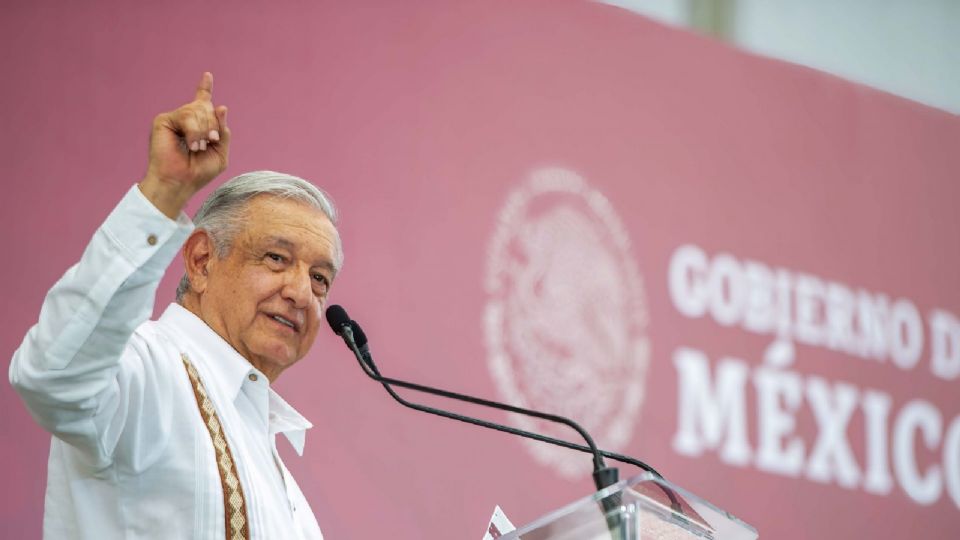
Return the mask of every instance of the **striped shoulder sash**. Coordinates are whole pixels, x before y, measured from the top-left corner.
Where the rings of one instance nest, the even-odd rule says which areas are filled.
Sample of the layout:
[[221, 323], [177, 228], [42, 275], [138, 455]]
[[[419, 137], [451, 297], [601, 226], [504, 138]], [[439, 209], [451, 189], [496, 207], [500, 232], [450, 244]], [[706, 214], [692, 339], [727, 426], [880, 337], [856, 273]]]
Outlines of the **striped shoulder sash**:
[[223, 493], [226, 540], [249, 540], [249, 523], [243, 490], [239, 480], [235, 463], [220, 420], [196, 369], [185, 354], [180, 354], [191, 383], [200, 414], [213, 443]]

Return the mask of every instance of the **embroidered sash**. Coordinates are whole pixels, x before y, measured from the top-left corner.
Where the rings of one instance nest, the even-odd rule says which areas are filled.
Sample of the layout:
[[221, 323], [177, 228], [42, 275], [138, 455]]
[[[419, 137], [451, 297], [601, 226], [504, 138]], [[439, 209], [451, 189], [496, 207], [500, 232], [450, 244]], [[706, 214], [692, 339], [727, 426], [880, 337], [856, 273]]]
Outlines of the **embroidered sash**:
[[223, 493], [226, 540], [247, 540], [249, 536], [248, 519], [243, 491], [239, 479], [235, 463], [217, 414], [197, 371], [185, 354], [180, 354], [191, 383], [201, 416], [207, 428], [215, 450], [216, 458]]

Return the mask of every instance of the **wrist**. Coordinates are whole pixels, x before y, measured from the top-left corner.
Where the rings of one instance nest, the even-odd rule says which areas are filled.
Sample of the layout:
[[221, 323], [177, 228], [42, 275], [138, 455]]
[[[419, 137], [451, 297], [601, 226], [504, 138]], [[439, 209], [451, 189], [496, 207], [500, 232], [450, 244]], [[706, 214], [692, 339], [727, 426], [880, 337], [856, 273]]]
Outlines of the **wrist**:
[[193, 193], [191, 189], [182, 185], [164, 181], [149, 174], [137, 185], [146, 198], [159, 210], [170, 219], [176, 220], [180, 214]]

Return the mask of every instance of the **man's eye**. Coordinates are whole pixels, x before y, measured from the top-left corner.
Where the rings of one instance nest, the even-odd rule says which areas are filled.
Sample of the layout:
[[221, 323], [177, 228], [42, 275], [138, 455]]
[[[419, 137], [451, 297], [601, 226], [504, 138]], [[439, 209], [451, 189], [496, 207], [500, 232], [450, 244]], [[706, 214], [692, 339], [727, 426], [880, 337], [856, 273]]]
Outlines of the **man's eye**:
[[284, 261], [284, 257], [278, 254], [274, 253], [268, 253], [267, 252], [266, 257], [275, 262], [282, 262]]
[[320, 274], [314, 274], [313, 276], [314, 280], [325, 286], [328, 284], [328, 281], [324, 275]]

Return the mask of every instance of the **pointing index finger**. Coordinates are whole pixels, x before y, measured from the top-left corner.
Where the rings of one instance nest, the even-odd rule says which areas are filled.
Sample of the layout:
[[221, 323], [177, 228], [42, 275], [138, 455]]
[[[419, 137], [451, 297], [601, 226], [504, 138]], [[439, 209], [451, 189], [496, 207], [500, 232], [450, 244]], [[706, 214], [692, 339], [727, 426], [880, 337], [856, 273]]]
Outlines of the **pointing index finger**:
[[211, 101], [212, 95], [213, 75], [209, 72], [204, 72], [196, 92], [195, 99], [199, 101]]

